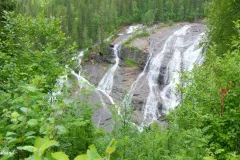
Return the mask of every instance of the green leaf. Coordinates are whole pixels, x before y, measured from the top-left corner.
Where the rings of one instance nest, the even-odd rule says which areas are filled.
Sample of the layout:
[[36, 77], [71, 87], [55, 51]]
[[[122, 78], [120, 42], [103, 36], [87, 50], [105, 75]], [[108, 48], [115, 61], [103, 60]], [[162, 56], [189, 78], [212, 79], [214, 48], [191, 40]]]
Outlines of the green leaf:
[[67, 130], [64, 126], [58, 125], [57, 124], [56, 128], [58, 132], [56, 133], [60, 134], [64, 134], [68, 131]]
[[18, 112], [13, 112], [11, 115], [12, 117], [16, 119], [16, 118], [20, 117], [19, 116]]
[[34, 86], [30, 86], [30, 85], [25, 88], [30, 92], [36, 92], [37, 90], [38, 89]]
[[41, 160], [43, 159], [39, 156], [37, 155], [33, 155], [25, 159], [28, 160]]
[[35, 139], [37, 137], [33, 136], [27, 136], [25, 139], [25, 140], [30, 139]]
[[43, 154], [47, 148], [48, 149], [50, 147], [58, 145], [58, 142], [53, 140], [49, 140], [43, 144], [39, 149], [38, 153], [40, 156], [43, 155]]
[[112, 139], [106, 150], [106, 153], [110, 155], [111, 154], [116, 150], [116, 140], [114, 139]]
[[207, 156], [209, 157], [205, 157], [202, 159], [207, 160], [215, 160], [215, 158], [211, 156]]
[[29, 74], [25, 73], [18, 73], [23, 76], [27, 76]]
[[80, 155], [74, 158], [74, 160], [90, 160], [86, 154], [82, 154], [84, 155]]
[[8, 132], [7, 131], [6, 136], [16, 135], [16, 133], [12, 132]]
[[41, 138], [38, 137], [35, 141], [34, 147], [35, 147], [39, 149], [44, 143], [48, 141], [47, 139]]
[[46, 134], [47, 129], [46, 125], [44, 125], [41, 127], [40, 128], [39, 132], [42, 134]]
[[52, 157], [56, 159], [57, 160], [69, 160], [68, 156], [62, 152], [54, 152], [56, 153], [52, 153]]
[[39, 122], [35, 119], [31, 119], [26, 123], [30, 126], [36, 126], [38, 123]]
[[102, 158], [98, 153], [95, 146], [93, 145], [92, 144], [89, 148], [89, 150], [87, 152], [88, 158], [91, 160], [102, 160]]
[[20, 109], [23, 113], [27, 113], [28, 109], [29, 108], [23, 107], [20, 108]]
[[36, 133], [37, 132], [31, 131], [27, 132], [24, 136], [30, 136]]
[[37, 150], [38, 149], [32, 146], [21, 146], [16, 148], [19, 150], [25, 150], [31, 152], [36, 152]]
[[20, 116], [18, 119], [18, 120], [23, 122], [24, 120], [25, 122], [26, 117], [24, 116]]
[[53, 124], [55, 121], [55, 119], [53, 118], [47, 118], [47, 120], [50, 121], [48, 122]]
[[38, 150], [36, 154], [39, 156], [42, 156], [44, 154], [45, 150], [49, 148], [50, 147], [54, 146], [58, 146], [58, 142], [53, 140], [50, 140], [42, 138], [37, 138], [35, 142], [35, 145], [34, 145]]
[[219, 154], [225, 151], [224, 149], [217, 149], [215, 152], [215, 154]]
[[9, 140], [8, 138], [8, 143], [15, 143], [19, 140], [16, 138], [10, 138]]

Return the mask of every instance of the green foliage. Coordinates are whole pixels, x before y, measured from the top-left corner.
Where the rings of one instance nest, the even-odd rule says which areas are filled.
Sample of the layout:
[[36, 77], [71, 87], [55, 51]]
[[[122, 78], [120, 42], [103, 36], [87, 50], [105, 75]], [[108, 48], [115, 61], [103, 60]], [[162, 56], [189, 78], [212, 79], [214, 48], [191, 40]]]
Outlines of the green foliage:
[[168, 20], [167, 24], [168, 22], [168, 26], [172, 26], [173, 25], [173, 21], [172, 20]]
[[[37, 159], [38, 160], [42, 159], [57, 160], [69, 160], [68, 156], [65, 153], [61, 152], [51, 152], [50, 153], [49, 148], [54, 146], [58, 146], [58, 142], [53, 140], [50, 140], [46, 138], [37, 138], [35, 142], [34, 146], [24, 146], [16, 148], [19, 149], [17, 150], [32, 152], [30, 153], [34, 154], [25, 159], [29, 160], [33, 160]], [[102, 160], [103, 158], [101, 157], [97, 151], [96, 147], [93, 145], [91, 145], [87, 151], [87, 154], [79, 155], [78, 156], [73, 159], [75, 160]], [[110, 143], [106, 150], [108, 155], [108, 156], [103, 159], [109, 160], [110, 160], [110, 155], [115, 151], [116, 145], [116, 141], [113, 139]]]
[[168, 24], [164, 23], [162, 24], [161, 24], [154, 29], [159, 29], [169, 26]]
[[[240, 102], [239, 97], [240, 89], [239, 85], [240, 73], [239, 69], [240, 65], [240, 47], [232, 47], [231, 51], [229, 51], [221, 57], [217, 57], [217, 47], [213, 46], [208, 52], [206, 56], [206, 63], [202, 66], [196, 67], [192, 72], [185, 76], [188, 86], [184, 88], [181, 88], [183, 99], [180, 107], [172, 112], [170, 115], [170, 121], [184, 130], [188, 130], [194, 128], [202, 129], [204, 137], [208, 137], [208, 145], [207, 149], [209, 155], [218, 159], [225, 159], [230, 156], [232, 152], [236, 153], [235, 158], [240, 152], [240, 142], [239, 144], [240, 124], [240, 113], [239, 106]], [[232, 42], [232, 46], [239, 46], [240, 35], [238, 33]], [[240, 29], [238, 21], [236, 24], [236, 28], [239, 32]], [[226, 91], [224, 96], [222, 95], [224, 90]]]
[[89, 149], [87, 150], [87, 154], [84, 154], [76, 157], [74, 160], [101, 160], [103, 159], [110, 160], [110, 157], [113, 152], [115, 152], [116, 146], [116, 140], [114, 139], [112, 139], [106, 150], [107, 156], [108, 157], [102, 158], [97, 151], [96, 147], [93, 145], [89, 146]]
[[133, 46], [128, 48], [132, 49], [131, 50], [135, 51], [139, 52], [137, 51], [142, 51], [138, 48]]
[[133, 67], [137, 65], [136, 62], [130, 59], [125, 59], [125, 63], [126, 67]]
[[[94, 129], [90, 120], [91, 114], [91, 110], [86, 102], [82, 102], [76, 99], [71, 98], [64, 95], [64, 97], [59, 96], [57, 97], [58, 101], [56, 101], [49, 103], [48, 100], [50, 97], [48, 94], [41, 92], [41, 88], [32, 85], [24, 86], [21, 90], [14, 94], [15, 100], [11, 100], [11, 108], [3, 110], [3, 119], [1, 119], [1, 127], [2, 133], [6, 133], [6, 136], [4, 136], [3, 145], [2, 149], [7, 150], [14, 150], [18, 146], [28, 146], [32, 144], [34, 140], [38, 136], [44, 136], [50, 139], [56, 139], [61, 143], [66, 142], [62, 145], [58, 148], [69, 154], [71, 157], [82, 151], [82, 152], [86, 150], [88, 144], [90, 144], [94, 135]], [[16, 156], [22, 157], [22, 158], [26, 156], [26, 153], [19, 151]], [[18, 149], [22, 150], [35, 149], [33, 148], [19, 148]], [[42, 152], [38, 151], [41, 156], [45, 149], [43, 146]], [[36, 140], [35, 147], [39, 146], [38, 140]], [[45, 145], [48, 149], [49, 144], [48, 143]], [[66, 94], [70, 94], [67, 91]], [[69, 144], [71, 148], [68, 147]], [[56, 143], [53, 141], [49, 141], [52, 142]]]
[[66, 38], [64, 33], [61, 31], [59, 19], [51, 18], [45, 18], [43, 14], [39, 15], [36, 19], [31, 17], [27, 17], [22, 15], [19, 15], [15, 18], [12, 13], [5, 12], [5, 19], [4, 26], [3, 30], [0, 35], [0, 91], [11, 92], [15, 88], [22, 84], [29, 83], [31, 79], [37, 76], [41, 77], [45, 79], [38, 83], [45, 91], [49, 91], [55, 84], [57, 78], [64, 70], [65, 65], [70, 57], [75, 51], [75, 47], [68, 44], [68, 38]]
[[0, 3], [0, 28], [2, 25], [3, 20], [4, 22], [4, 16], [3, 18], [4, 12], [2, 11], [12, 11], [14, 9], [14, 5], [15, 6], [13, 1], [11, 0], [1, 0]]
[[206, 4], [207, 20], [209, 32], [208, 33], [208, 40], [209, 46], [213, 45], [214, 43], [216, 46], [216, 51], [218, 56], [221, 56], [226, 53], [231, 48], [231, 44], [230, 44], [232, 37], [236, 35], [238, 30], [234, 29], [234, 23], [232, 22], [239, 20], [240, 18], [240, 1], [238, 0], [230, 0], [232, 1], [226, 0], [220, 0], [222, 1], [216, 0], [212, 0], [212, 1]]
[[136, 31], [136, 32], [132, 34], [134, 35], [130, 37], [127, 41], [122, 44], [124, 45], [128, 45], [132, 43], [135, 39], [142, 38], [150, 36], [150, 35], [147, 31], [143, 29], [142, 31]]
[[[73, 90], [71, 85], [65, 85], [61, 88], [61, 94], [54, 97], [58, 100], [54, 100], [50, 93], [55, 91], [54, 87], [58, 76], [64, 73], [65, 65], [70, 63], [69, 59], [76, 52], [74, 46], [68, 44], [68, 40], [60, 28], [60, 20], [53, 18], [45, 18], [43, 13], [35, 18], [19, 15], [14, 17], [12, 13], [5, 12], [5, 25], [1, 34], [0, 46], [1, 50], [0, 59], [1, 82], [0, 83], [0, 113], [1, 117], [0, 122], [0, 141], [1, 143], [0, 150], [9, 151], [17, 151], [13, 156], [17, 159], [22, 159], [28, 157], [31, 152], [38, 152], [38, 155], [32, 155], [36, 158], [43, 155], [46, 149], [57, 143], [55, 141], [64, 142], [68, 139], [67, 143], [58, 148], [68, 153], [71, 158], [80, 152], [85, 152], [89, 144], [93, 141], [94, 133], [94, 128], [91, 121], [92, 110], [87, 102], [81, 101], [76, 97], [72, 97], [70, 91]], [[37, 139], [34, 148], [33, 145], [36, 137], [45, 137], [46, 143], [41, 139]], [[60, 156], [57, 153], [52, 156]], [[86, 93], [81, 92], [83, 97]], [[70, 150], [69, 145], [74, 147]]]
[[[116, 160], [121, 159], [132, 159], [143, 160], [154, 159], [152, 160], [165, 159], [169, 160], [176, 159], [184, 160], [187, 159], [191, 159], [202, 160], [208, 152], [205, 149], [206, 145], [208, 141], [203, 135], [203, 131], [195, 128], [187, 131], [181, 131], [181, 129], [174, 125], [168, 128], [163, 131], [157, 124], [144, 128], [143, 132], [139, 132], [134, 125], [132, 125], [126, 118], [127, 122], [122, 119], [118, 124], [121, 124], [115, 128], [111, 134], [107, 135], [104, 139], [108, 139], [112, 137], [115, 137], [117, 141], [117, 149], [115, 153], [111, 157]], [[101, 138], [100, 141], [104, 141]]]
[[57, 160], [69, 160], [68, 156], [65, 154], [61, 152], [56, 152], [51, 154], [53, 158], [55, 158]]
[[83, 58], [81, 59], [85, 60], [89, 59], [91, 54], [91, 51], [87, 50], [89, 51], [84, 52]]
[[146, 25], [148, 25], [153, 24], [155, 17], [155, 15], [152, 9], [149, 10], [144, 14], [142, 18], [142, 22]]

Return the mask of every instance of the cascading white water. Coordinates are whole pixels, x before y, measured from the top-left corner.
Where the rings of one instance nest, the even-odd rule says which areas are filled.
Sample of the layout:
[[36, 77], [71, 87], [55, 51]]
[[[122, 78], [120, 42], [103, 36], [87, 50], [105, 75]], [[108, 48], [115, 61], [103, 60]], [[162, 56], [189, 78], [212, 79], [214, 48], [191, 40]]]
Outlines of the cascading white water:
[[[81, 90], [84, 86], [86, 88], [95, 90], [98, 95], [103, 106], [106, 107], [106, 105], [100, 92], [104, 94], [110, 101], [113, 104], [115, 104], [113, 98], [110, 96], [111, 90], [112, 92], [114, 74], [119, 64], [118, 50], [119, 50], [121, 43], [127, 39], [133, 32], [142, 27], [142, 25], [134, 25], [136, 26], [131, 26], [121, 34], [124, 38], [117, 44], [115, 44], [113, 49], [114, 51], [115, 60], [116, 62], [115, 63], [108, 71], [104, 76], [97, 87], [96, 89], [86, 78], [85, 78], [81, 75], [82, 73], [82, 68], [81, 64], [83, 56], [85, 51], [80, 51], [79, 55], [75, 57], [72, 58], [72, 60], [77, 60], [78, 64], [77, 68], [78, 67], [79, 69], [77, 74], [73, 69], [70, 69], [72, 74], [77, 78], [79, 87]], [[59, 84], [65, 83], [67, 78], [67, 74], [66, 76], [59, 77]], [[112, 36], [105, 40], [108, 41], [110, 41], [109, 40]], [[65, 68], [69, 69], [68, 67]], [[64, 79], [64, 83], [63, 81]]]
[[[143, 121], [142, 126], [147, 125], [158, 119], [162, 113], [167, 113], [171, 109], [175, 108], [180, 102], [179, 95], [176, 94], [176, 84], [180, 83], [180, 76], [178, 71], [181, 71], [184, 66], [184, 70], [188, 71], [192, 69], [194, 64], [197, 60], [202, 61], [200, 54], [201, 52], [201, 48], [198, 48], [199, 43], [201, 38], [202, 38], [202, 34], [199, 35], [197, 39], [185, 41], [184, 37], [188, 32], [191, 27], [190, 25], [186, 25], [172, 34], [165, 43], [161, 52], [150, 57], [148, 61], [145, 66], [144, 71], [140, 74], [136, 80], [132, 85], [127, 95], [122, 102], [126, 104], [125, 100], [131, 101], [133, 93], [136, 88], [138, 86], [139, 82], [144, 75], [147, 75], [148, 83], [150, 91], [144, 108]], [[158, 106], [162, 105], [163, 112], [159, 114]], [[159, 74], [163, 74], [161, 80], [161, 84], [159, 84]]]
[[90, 82], [81, 75], [82, 71], [82, 67], [81, 64], [84, 53], [84, 51], [80, 51], [79, 55], [78, 56], [73, 58], [74, 60], [75, 58], [78, 62], [78, 66], [76, 66], [80, 69], [79, 70], [77, 74], [74, 70], [71, 70], [71, 73], [77, 78], [78, 82], [78, 84], [81, 90], [83, 87], [91, 88], [89, 87], [93, 88], [95, 87], [91, 84], [90, 83]]
[[169, 64], [169, 69], [168, 76], [170, 80], [169, 84], [166, 85], [163, 89], [160, 94], [162, 98], [163, 104], [163, 108], [167, 109], [162, 113], [166, 113], [170, 110], [175, 108], [180, 102], [180, 98], [178, 94], [176, 94], [176, 84], [180, 84], [180, 75], [178, 71], [189, 71], [193, 69], [194, 63], [201, 65], [203, 61], [203, 57], [201, 56], [201, 52], [202, 48], [199, 48], [199, 43], [202, 38], [203, 34], [200, 34], [192, 43], [182, 55], [180, 54], [176, 55]]
[[119, 64], [119, 59], [118, 54], [119, 44], [115, 44], [113, 49], [114, 51], [115, 61], [116, 61], [114, 65], [110, 68], [101, 80], [97, 88], [97, 90], [101, 91], [104, 95], [108, 97], [108, 99], [112, 102], [110, 103], [115, 104], [112, 97], [110, 96], [111, 90], [112, 92], [113, 82], [114, 74]]
[[188, 48], [185, 53], [183, 59], [183, 63], [184, 61], [183, 67], [184, 71], [190, 71], [192, 70], [194, 66], [194, 61], [195, 63], [196, 64], [201, 65], [203, 64], [204, 58], [201, 54], [202, 50], [202, 48], [199, 48], [199, 42], [201, 41], [205, 34], [204, 33], [200, 33], [202, 34], [199, 34], [195, 41], [193, 45]]
[[122, 107], [131, 107], [131, 102], [133, 95], [133, 93], [137, 87], [140, 87], [141, 89], [141, 86], [138, 86], [139, 83], [142, 78], [146, 73], [147, 71], [147, 67], [151, 59], [152, 55], [150, 52], [150, 55], [145, 66], [143, 71], [132, 84], [130, 87], [130, 89], [126, 95], [125, 95], [123, 100], [121, 104]]
[[[76, 60], [78, 65], [79, 66], [75, 66], [79, 68], [79, 70], [77, 74], [73, 69], [69, 68], [66, 64], [65, 69], [68, 70], [70, 69], [72, 74], [77, 78], [78, 82], [78, 84], [81, 90], [84, 87], [82, 86], [86, 87], [90, 88], [90, 87], [94, 88], [94, 86], [89, 83], [90, 82], [85, 79], [85, 78], [81, 76], [82, 70], [81, 61], [82, 63], [82, 58], [84, 54], [84, 51], [80, 51], [79, 55], [71, 58], [73, 59], [71, 60]], [[49, 99], [49, 102], [51, 102], [55, 100], [57, 95], [61, 95], [61, 89], [62, 89], [64, 84], [66, 83], [68, 79], [68, 75], [62, 75], [64, 76], [59, 76], [57, 80], [56, 86], [57, 90], [50, 94], [53, 96]]]
[[[97, 88], [96, 89], [105, 95], [110, 101], [114, 106], [115, 103], [113, 99], [110, 95], [111, 92], [113, 87], [114, 77], [115, 71], [116, 71], [119, 64], [120, 58], [119, 60], [118, 53], [120, 49], [122, 43], [130, 37], [133, 32], [142, 27], [142, 25], [134, 25], [136, 26], [131, 26], [124, 32], [119, 34], [119, 39], [120, 39], [118, 43], [114, 45], [113, 51], [114, 51], [115, 60], [115, 64], [110, 68], [109, 69], [99, 83]], [[120, 114], [120, 110], [118, 110], [119, 115]], [[121, 38], [122, 36], [123, 38], [123, 39]], [[100, 97], [102, 96], [100, 95], [99, 95]]]
[[147, 120], [149, 122], [147, 123], [152, 123], [154, 121], [159, 117], [158, 108], [157, 109], [158, 104], [161, 100], [160, 91], [158, 81], [160, 71], [161, 67], [161, 62], [163, 59], [165, 54], [172, 53], [173, 51], [176, 58], [180, 55], [178, 48], [177, 50], [177, 45], [173, 46], [175, 42], [180, 43], [182, 43], [183, 39], [181, 38], [180, 37], [186, 34], [187, 30], [191, 27], [188, 25], [183, 27], [168, 38], [166, 42], [163, 47], [162, 51], [154, 56], [152, 58], [149, 65], [147, 75], [149, 88], [150, 90], [146, 103], [144, 110], [144, 114], [143, 121]]
[[66, 76], [68, 75], [63, 75], [65, 76], [59, 76], [57, 80], [56, 86], [57, 90], [55, 90], [55, 91], [51, 93], [51, 96], [48, 100], [48, 102], [52, 102], [58, 99], [56, 97], [62, 93], [61, 90], [63, 87], [64, 83], [66, 83], [68, 77]]

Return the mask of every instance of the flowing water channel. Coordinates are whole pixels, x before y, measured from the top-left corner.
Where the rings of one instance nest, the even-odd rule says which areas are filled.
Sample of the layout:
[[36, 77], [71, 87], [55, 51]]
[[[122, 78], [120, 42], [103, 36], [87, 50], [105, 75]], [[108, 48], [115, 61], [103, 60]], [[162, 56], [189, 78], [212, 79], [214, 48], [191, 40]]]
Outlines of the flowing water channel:
[[[102, 92], [97, 94], [99, 95], [99, 96], [105, 107], [106, 105], [102, 96], [100, 95], [101, 93], [109, 99], [112, 105], [115, 105], [115, 103], [111, 95], [110, 95], [112, 91], [113, 87], [114, 80], [114, 76], [116, 71], [119, 66], [119, 63], [120, 59], [118, 55], [121, 49], [121, 44], [130, 38], [135, 31], [142, 27], [142, 25], [134, 25], [136, 26], [131, 26], [125, 31], [119, 34], [119, 35], [118, 39], [114, 45], [113, 50], [114, 55], [115, 59], [115, 64], [111, 67], [110, 67], [101, 80], [98, 85], [96, 89], [96, 91]], [[120, 109], [118, 109], [118, 114], [122, 114], [120, 112]]]

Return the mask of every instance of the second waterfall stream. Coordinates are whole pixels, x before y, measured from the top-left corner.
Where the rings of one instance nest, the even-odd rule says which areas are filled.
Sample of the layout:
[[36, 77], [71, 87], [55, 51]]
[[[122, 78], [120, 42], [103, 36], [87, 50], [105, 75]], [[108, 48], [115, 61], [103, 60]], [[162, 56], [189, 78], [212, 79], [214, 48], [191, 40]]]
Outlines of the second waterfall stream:
[[[118, 55], [120, 50], [121, 50], [121, 44], [125, 41], [129, 39], [136, 30], [142, 27], [142, 25], [134, 25], [136, 26], [131, 26], [124, 32], [119, 34], [119, 38], [118, 39], [114, 45], [113, 49], [115, 60], [115, 64], [111, 67], [110, 67], [101, 80], [98, 85], [96, 89], [96, 90], [102, 92], [100, 93], [98, 93], [100, 98], [103, 103], [103, 105], [106, 105], [101, 95], [100, 96], [101, 93], [105, 96], [109, 99], [112, 105], [115, 105], [115, 103], [113, 99], [110, 95], [113, 87], [114, 80], [114, 76], [116, 71], [119, 66], [119, 63], [120, 59]], [[118, 109], [118, 114], [120, 114], [120, 109]]]

